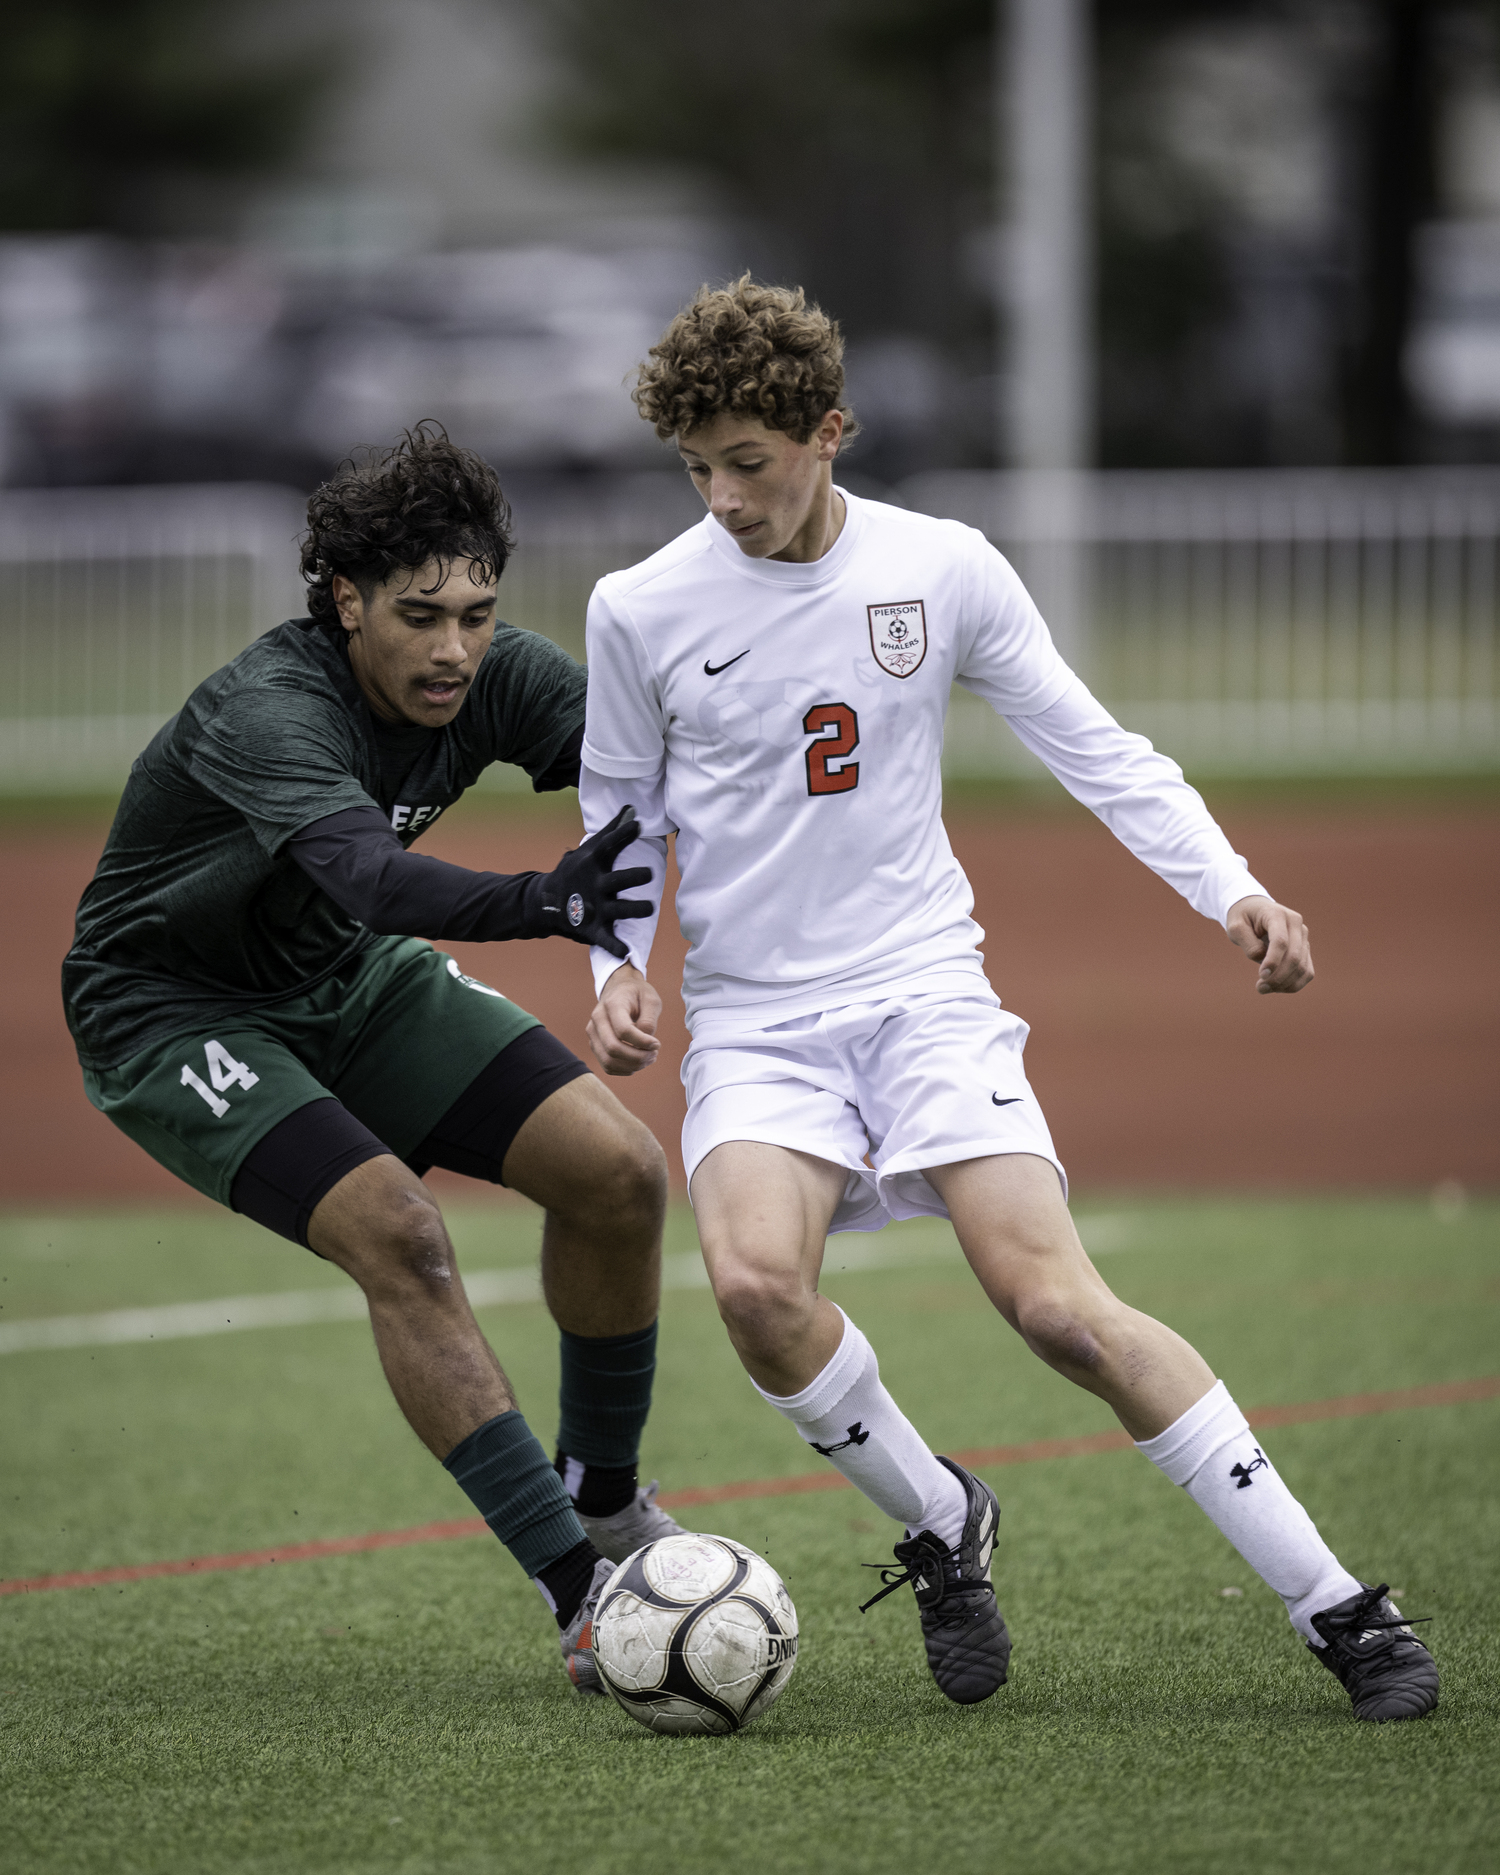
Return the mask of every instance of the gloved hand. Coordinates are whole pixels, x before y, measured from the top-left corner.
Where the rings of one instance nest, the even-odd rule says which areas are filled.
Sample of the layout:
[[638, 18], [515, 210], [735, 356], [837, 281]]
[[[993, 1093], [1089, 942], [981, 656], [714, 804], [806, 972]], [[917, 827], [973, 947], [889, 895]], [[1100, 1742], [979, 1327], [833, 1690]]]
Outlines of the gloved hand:
[[611, 822], [585, 840], [578, 848], [565, 853], [554, 872], [537, 876], [527, 890], [527, 922], [537, 935], [560, 934], [581, 943], [600, 946], [622, 960], [628, 957], [628, 948], [613, 932], [617, 919], [649, 916], [655, 908], [650, 901], [624, 899], [620, 895], [649, 882], [651, 869], [644, 866], [615, 871], [612, 865], [619, 852], [640, 836], [640, 826], [633, 807], [627, 804]]

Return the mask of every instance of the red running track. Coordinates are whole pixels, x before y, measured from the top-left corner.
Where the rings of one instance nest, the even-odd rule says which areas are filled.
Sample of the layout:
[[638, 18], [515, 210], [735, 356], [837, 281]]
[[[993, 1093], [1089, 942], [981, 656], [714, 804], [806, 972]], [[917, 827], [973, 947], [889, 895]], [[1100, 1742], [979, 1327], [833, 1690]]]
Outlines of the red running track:
[[[99, 1587], [157, 1577], [206, 1574], [435, 1542], [488, 1534], [482, 1519], [468, 1518], [431, 1523], [408, 1529], [321, 1540], [275, 1548], [0, 1581], [0, 1596], [53, 1590]], [[1270, 1427], [1420, 1408], [1471, 1403], [1500, 1397], [1500, 1375], [1470, 1380], [1253, 1409], [1246, 1415], [1252, 1427]], [[781, 1478], [684, 1489], [658, 1498], [663, 1508], [679, 1508], [851, 1488], [838, 1472], [822, 1471]], [[1126, 1449], [1133, 1443], [1123, 1430], [1114, 1429], [1081, 1437], [966, 1450], [953, 1454], [959, 1463], [972, 1468], [990, 1468]]]
[[[1310, 923], [1319, 980], [1298, 997], [1257, 998], [1247, 961], [1084, 812], [956, 809], [949, 817], [953, 845], [974, 886], [989, 973], [1004, 1001], [1032, 1024], [1026, 1063], [1077, 1191], [1426, 1189], [1446, 1178], [1477, 1188], [1500, 1188], [1500, 975], [1493, 958], [1500, 915], [1500, 810], [1474, 804], [1237, 809], [1223, 815], [1227, 831], [1269, 889], [1300, 910]], [[74, 827], [0, 832], [0, 1204], [203, 1203], [88, 1107], [59, 1004], [56, 973], [105, 830]], [[586, 961], [574, 945], [552, 942], [450, 947], [468, 971], [513, 995], [578, 1051], [592, 997]], [[473, 805], [432, 831], [423, 848], [468, 866], [504, 870], [550, 867], [579, 834], [572, 810]], [[681, 938], [668, 911], [652, 968], [667, 1004], [663, 1058], [651, 1072], [612, 1086], [661, 1138], [680, 1182]], [[434, 1188], [475, 1198], [488, 1188], [433, 1173]]]

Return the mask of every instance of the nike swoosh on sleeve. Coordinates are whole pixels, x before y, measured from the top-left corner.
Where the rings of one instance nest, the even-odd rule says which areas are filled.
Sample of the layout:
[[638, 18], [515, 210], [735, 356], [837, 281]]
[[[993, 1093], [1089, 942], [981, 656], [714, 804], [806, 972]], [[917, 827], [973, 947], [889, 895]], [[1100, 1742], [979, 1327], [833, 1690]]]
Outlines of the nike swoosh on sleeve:
[[722, 664], [715, 666], [705, 659], [704, 668], [705, 675], [714, 676], [727, 669], [749, 653], [750, 647], [746, 650]]
[[1002, 1100], [998, 1095], [992, 1093], [991, 1099], [993, 1104], [999, 1107], [1011, 1104], [1018, 1104], [1023, 1097], [1010, 1097]]

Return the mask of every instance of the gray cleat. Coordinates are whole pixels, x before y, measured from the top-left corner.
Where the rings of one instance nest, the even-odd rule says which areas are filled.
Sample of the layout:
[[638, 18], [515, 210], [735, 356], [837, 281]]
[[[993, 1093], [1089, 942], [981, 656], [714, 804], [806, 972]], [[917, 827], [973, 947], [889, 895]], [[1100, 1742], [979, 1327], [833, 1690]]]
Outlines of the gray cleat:
[[559, 1643], [567, 1672], [576, 1689], [582, 1693], [603, 1695], [605, 1689], [593, 1659], [592, 1644], [592, 1622], [600, 1596], [616, 1567], [614, 1562], [604, 1558], [596, 1565], [590, 1588], [572, 1622], [559, 1634]]
[[973, 1704], [992, 1696], [1006, 1681], [1011, 1642], [990, 1581], [990, 1562], [999, 1511], [996, 1495], [984, 1483], [946, 1457], [937, 1460], [965, 1485], [969, 1510], [958, 1544], [950, 1549], [932, 1532], [924, 1530], [894, 1546], [899, 1569], [882, 1569], [883, 1588], [861, 1611], [910, 1580], [916, 1594], [928, 1665], [941, 1691], [954, 1703]]
[[602, 1555], [616, 1563], [622, 1562], [640, 1548], [658, 1540], [684, 1533], [682, 1527], [669, 1515], [657, 1506], [658, 1481], [653, 1480], [649, 1486], [638, 1488], [631, 1503], [609, 1517], [592, 1517], [579, 1513], [579, 1520], [586, 1535]]

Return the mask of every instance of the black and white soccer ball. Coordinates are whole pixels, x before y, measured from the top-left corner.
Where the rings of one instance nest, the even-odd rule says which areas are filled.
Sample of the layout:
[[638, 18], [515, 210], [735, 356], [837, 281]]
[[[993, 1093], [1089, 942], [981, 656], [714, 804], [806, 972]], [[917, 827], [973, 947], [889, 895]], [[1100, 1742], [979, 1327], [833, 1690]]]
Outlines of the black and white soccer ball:
[[725, 1537], [682, 1533], [645, 1546], [624, 1561], [605, 1585], [592, 1624], [593, 1659], [607, 1690], [627, 1713], [655, 1732], [724, 1735], [741, 1729], [767, 1710], [787, 1685], [796, 1663], [798, 1635], [797, 1613], [776, 1571], [755, 1552]]

